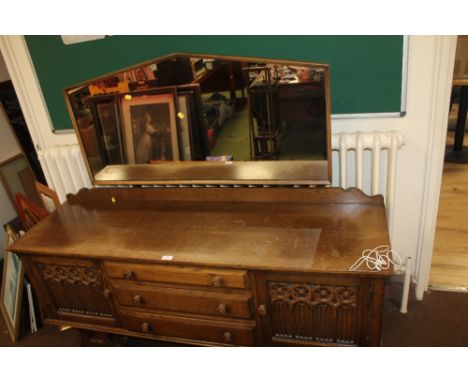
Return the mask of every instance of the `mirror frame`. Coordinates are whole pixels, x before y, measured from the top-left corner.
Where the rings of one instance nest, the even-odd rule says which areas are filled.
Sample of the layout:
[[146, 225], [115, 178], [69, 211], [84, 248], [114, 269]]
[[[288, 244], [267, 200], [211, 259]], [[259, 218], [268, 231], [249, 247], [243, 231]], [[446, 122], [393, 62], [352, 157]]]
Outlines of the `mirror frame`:
[[[231, 56], [193, 53], [174, 53], [134, 65], [67, 87], [64, 91], [65, 102], [75, 131], [89, 176], [93, 185], [244, 185], [331, 185], [331, 159], [332, 155], [331, 144], [330, 74], [329, 65], [309, 62], [286, 60]], [[207, 161], [187, 161], [160, 163], [156, 165], [146, 164], [135, 164], [107, 165], [95, 175], [90, 166], [68, 95], [69, 91], [88, 85], [93, 82], [150, 64], [157, 64], [162, 61], [181, 57], [185, 57], [218, 59], [245, 62], [260, 62], [268, 64], [278, 64], [321, 68], [324, 72], [327, 148], [327, 160], [242, 161], [223, 162]]]

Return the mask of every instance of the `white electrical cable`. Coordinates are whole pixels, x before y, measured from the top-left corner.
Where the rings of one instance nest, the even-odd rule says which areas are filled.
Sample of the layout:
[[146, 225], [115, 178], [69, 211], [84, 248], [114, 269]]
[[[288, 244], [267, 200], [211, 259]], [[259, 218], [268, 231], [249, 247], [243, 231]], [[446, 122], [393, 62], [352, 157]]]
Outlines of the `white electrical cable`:
[[348, 270], [353, 271], [360, 269], [361, 265], [365, 263], [369, 270], [373, 271], [377, 271], [388, 270], [393, 263], [395, 271], [402, 270], [402, 266], [403, 262], [399, 254], [395, 250], [391, 250], [388, 245], [382, 245], [372, 249], [367, 249], [363, 251], [361, 256]]

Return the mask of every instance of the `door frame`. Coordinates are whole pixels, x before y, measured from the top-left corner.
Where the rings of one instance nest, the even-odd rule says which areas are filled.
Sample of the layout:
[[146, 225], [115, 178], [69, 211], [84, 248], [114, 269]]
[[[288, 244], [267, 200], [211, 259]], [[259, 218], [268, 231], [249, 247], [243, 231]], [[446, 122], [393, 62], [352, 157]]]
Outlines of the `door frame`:
[[437, 36], [434, 52], [435, 57], [433, 70], [434, 76], [430, 114], [431, 114], [430, 123], [428, 127], [428, 147], [426, 159], [426, 169], [418, 239], [416, 273], [416, 298], [422, 300], [424, 292], [428, 290], [435, 236], [443, 168], [449, 112], [449, 107], [455, 59], [457, 36]]

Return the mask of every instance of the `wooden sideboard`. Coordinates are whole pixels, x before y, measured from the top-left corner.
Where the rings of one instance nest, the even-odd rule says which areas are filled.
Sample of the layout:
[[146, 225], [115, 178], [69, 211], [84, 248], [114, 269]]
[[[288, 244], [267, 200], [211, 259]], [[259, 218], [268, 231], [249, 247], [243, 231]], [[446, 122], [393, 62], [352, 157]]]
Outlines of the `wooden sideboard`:
[[389, 243], [383, 198], [379, 196], [370, 197], [355, 189], [271, 187], [245, 188], [190, 188], [102, 188], [82, 190], [14, 243], [10, 249], [19, 254], [38, 297], [41, 313], [45, 322], [101, 332], [201, 345], [380, 345], [385, 282], [394, 271], [372, 272], [364, 268], [351, 272], [349, 268], [364, 250]]

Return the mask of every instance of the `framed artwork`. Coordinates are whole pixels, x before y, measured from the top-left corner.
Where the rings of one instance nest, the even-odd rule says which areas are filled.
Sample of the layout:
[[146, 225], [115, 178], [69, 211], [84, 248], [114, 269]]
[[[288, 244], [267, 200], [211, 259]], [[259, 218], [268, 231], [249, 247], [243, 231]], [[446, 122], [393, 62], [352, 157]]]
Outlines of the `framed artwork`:
[[90, 95], [89, 91], [88, 86], [83, 86], [70, 90], [70, 94], [69, 99], [71, 108], [75, 117], [75, 118], [79, 118], [84, 114], [85, 114], [88, 107], [88, 102]]
[[6, 323], [7, 328], [14, 344], [17, 340], [19, 331], [20, 315], [24, 277], [24, 268], [18, 256], [14, 253], [7, 251], [6, 249], [9, 245], [13, 244], [17, 237], [17, 235], [9, 225], [6, 225], [6, 232], [3, 277], [1, 289], [0, 306], [2, 312]]
[[[205, 160], [206, 156], [210, 154], [205, 126], [205, 117], [203, 113], [203, 108], [199, 84], [190, 84], [177, 87], [178, 103], [179, 142], [181, 147], [181, 157], [184, 152], [183, 160]], [[188, 143], [190, 143], [190, 155], [188, 155]], [[181, 120], [179, 112], [185, 117]], [[185, 147], [186, 152], [183, 151]]]
[[91, 102], [92, 106], [94, 122], [100, 144], [100, 148], [106, 164], [123, 164], [122, 139], [118, 121], [116, 103], [116, 97], [112, 97], [107, 99], [94, 100]]
[[190, 104], [190, 100], [189, 95], [185, 94], [177, 95], [178, 105], [178, 114], [177, 112], [179, 134], [180, 152], [180, 160], [191, 160], [192, 158], [191, 128], [190, 123], [191, 115]]
[[161, 93], [126, 96], [122, 97], [121, 107], [127, 163], [134, 164], [148, 163], [151, 161], [171, 161], [180, 159], [177, 129], [176, 115], [175, 94], [172, 92], [168, 93]]
[[40, 199], [37, 193], [34, 185], [35, 177], [27, 160], [23, 153], [18, 154], [5, 160], [0, 163], [0, 181], [3, 185], [11, 202], [15, 207], [15, 194], [19, 192], [23, 194], [36, 203], [40, 205]]

